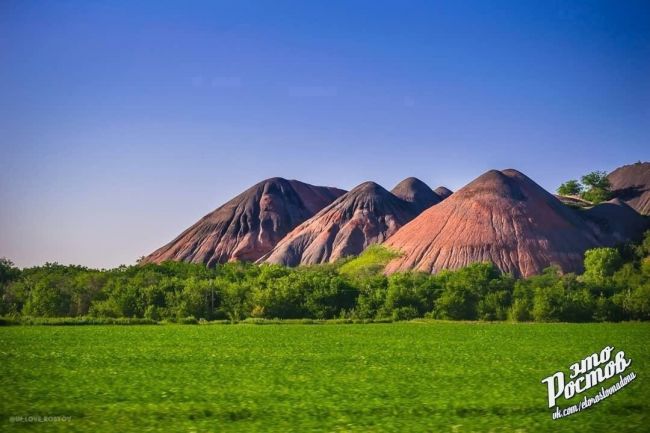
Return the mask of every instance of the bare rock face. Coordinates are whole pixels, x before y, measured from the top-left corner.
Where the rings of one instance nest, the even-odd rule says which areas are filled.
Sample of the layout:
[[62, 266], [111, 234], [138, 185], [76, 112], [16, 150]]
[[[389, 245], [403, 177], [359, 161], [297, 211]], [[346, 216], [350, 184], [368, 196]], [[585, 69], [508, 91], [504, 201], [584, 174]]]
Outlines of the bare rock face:
[[477, 262], [493, 262], [500, 270], [519, 276], [529, 276], [540, 272], [549, 265], [556, 264], [566, 271], [579, 271], [582, 267], [584, 251], [599, 244], [596, 237], [576, 211], [567, 207], [526, 176], [515, 170], [510, 169], [502, 171], [490, 170], [439, 204], [428, 209], [402, 228], [386, 242], [386, 246], [402, 252], [403, 256], [390, 262], [386, 268], [387, 272], [415, 270], [433, 273], [445, 269], [456, 269]]
[[631, 240], [637, 240], [641, 238], [645, 230], [648, 229], [648, 219], [640, 214], [620, 199], [615, 199], [601, 203], [583, 212], [585, 219], [602, 244], [608, 246], [613, 246]]
[[433, 191], [443, 200], [447, 198], [453, 194], [453, 191], [443, 186], [439, 186]]
[[333, 262], [345, 256], [358, 255], [369, 245], [383, 242], [405, 224], [417, 215], [417, 211], [410, 202], [404, 201], [373, 182], [365, 182], [337, 199], [330, 205], [292, 231], [267, 255], [259, 261], [292, 266]]
[[440, 202], [441, 199], [430, 187], [420, 180], [414, 177], [410, 177], [405, 179], [395, 186], [391, 191], [391, 193], [405, 201], [412, 203], [418, 214], [424, 210]]
[[294, 180], [288, 180], [281, 178], [272, 178], [260, 182], [204, 217], [173, 240], [144, 259], [145, 263], [149, 262], [158, 263], [169, 260], [202, 263], [209, 266], [230, 261], [255, 261], [271, 250], [290, 231], [346, 192], [335, 188], [314, 186]]
[[554, 195], [559, 201], [568, 206], [574, 208], [589, 208], [593, 206], [592, 203], [577, 196], [566, 196], [555, 194]]
[[615, 197], [625, 202], [638, 212], [644, 215], [650, 215], [650, 162], [640, 162], [634, 164], [622, 166], [618, 168], [608, 175], [609, 180]]

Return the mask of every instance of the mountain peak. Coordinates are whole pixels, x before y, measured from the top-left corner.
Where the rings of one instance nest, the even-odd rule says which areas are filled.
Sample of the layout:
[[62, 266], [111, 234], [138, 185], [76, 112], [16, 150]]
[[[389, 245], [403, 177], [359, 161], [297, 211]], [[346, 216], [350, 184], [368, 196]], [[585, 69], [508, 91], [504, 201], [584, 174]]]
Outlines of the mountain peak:
[[349, 192], [354, 195], [367, 194], [375, 194], [384, 195], [388, 194], [388, 191], [380, 185], [372, 181], [367, 181], [358, 185]]
[[403, 200], [413, 204], [414, 207], [420, 212], [440, 202], [441, 198], [425, 183], [414, 177], [408, 177], [396, 185], [391, 191], [391, 193]]
[[364, 182], [340, 197], [313, 217], [301, 224], [284, 238], [270, 253], [263, 257], [260, 261], [291, 266], [333, 262], [343, 257], [359, 254], [369, 245], [383, 242], [402, 226], [416, 216], [418, 212], [412, 204], [392, 194], [374, 182]]
[[439, 186], [433, 191], [443, 200], [447, 198], [453, 194], [453, 191], [444, 186]]
[[579, 216], [526, 176], [515, 170], [489, 170], [439, 204], [425, 211], [402, 228], [387, 241], [386, 245], [401, 251], [404, 255], [390, 263], [387, 268], [388, 272], [412, 269], [429, 272], [437, 272], [442, 269], [456, 269], [474, 262], [491, 261], [504, 272], [526, 276], [538, 273], [544, 268], [555, 263], [566, 271], [580, 270], [584, 251], [598, 243], [594, 235]]

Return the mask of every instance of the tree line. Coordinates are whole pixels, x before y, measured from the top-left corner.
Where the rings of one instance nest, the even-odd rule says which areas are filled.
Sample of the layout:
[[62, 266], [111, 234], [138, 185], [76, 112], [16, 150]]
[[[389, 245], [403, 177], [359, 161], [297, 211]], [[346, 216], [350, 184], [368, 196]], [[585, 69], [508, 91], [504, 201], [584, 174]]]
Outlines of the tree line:
[[197, 264], [178, 262], [125, 266], [107, 270], [100, 270], [49, 263], [42, 266], [18, 269], [7, 259], [0, 260], [0, 315], [9, 318], [40, 317], [144, 318], [156, 321], [219, 320], [241, 321], [248, 318], [285, 319], [377, 319], [406, 320], [421, 317], [454, 320], [566, 321], [570, 322], [650, 320], [650, 231], [641, 242], [614, 248], [597, 248], [586, 251], [583, 274], [562, 273], [557, 267], [549, 267], [540, 275], [519, 279], [501, 272], [491, 263], [476, 263], [461, 269], [433, 274], [412, 272], [383, 275], [383, 267], [395, 254], [379, 246], [371, 247], [359, 257], [346, 259], [333, 264], [291, 268], [267, 264], [229, 263], [210, 268]]

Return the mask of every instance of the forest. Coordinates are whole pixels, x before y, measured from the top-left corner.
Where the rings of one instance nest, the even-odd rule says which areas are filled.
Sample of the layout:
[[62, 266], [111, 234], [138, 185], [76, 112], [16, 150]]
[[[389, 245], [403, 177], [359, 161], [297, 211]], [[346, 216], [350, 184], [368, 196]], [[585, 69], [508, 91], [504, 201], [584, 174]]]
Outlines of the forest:
[[491, 263], [476, 263], [461, 269], [433, 274], [413, 272], [384, 275], [383, 268], [397, 254], [379, 246], [370, 247], [362, 255], [332, 264], [291, 268], [275, 265], [243, 263], [227, 263], [211, 268], [198, 264], [175, 262], [126, 266], [105, 270], [53, 263], [19, 270], [8, 258], [0, 261], [0, 315], [7, 321], [24, 321], [29, 318], [125, 318], [184, 323], [265, 319], [345, 319], [365, 321], [382, 320], [396, 321], [423, 318], [451, 320], [566, 322], [650, 320], [650, 230], [639, 243], [622, 245], [616, 248], [595, 248], [585, 252], [583, 274], [562, 273], [559, 268], [549, 267], [540, 275], [522, 279], [502, 273]]

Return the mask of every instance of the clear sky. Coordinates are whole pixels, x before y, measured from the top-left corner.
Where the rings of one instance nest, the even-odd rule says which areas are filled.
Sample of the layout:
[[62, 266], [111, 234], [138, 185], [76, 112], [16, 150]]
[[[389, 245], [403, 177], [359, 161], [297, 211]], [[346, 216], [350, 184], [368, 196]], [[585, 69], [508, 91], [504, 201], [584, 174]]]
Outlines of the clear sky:
[[390, 189], [402, 178], [415, 175], [433, 187], [443, 184], [455, 190], [488, 169], [518, 168], [549, 190], [590, 170], [610, 170], [625, 163], [650, 159], [650, 1], [636, 1], [376, 1], [54, 1], [1, 0], [0, 5], [0, 253], [23, 267], [53, 261], [107, 268], [133, 261], [167, 242], [200, 217], [261, 179], [278, 176], [349, 189], [371, 179]]

